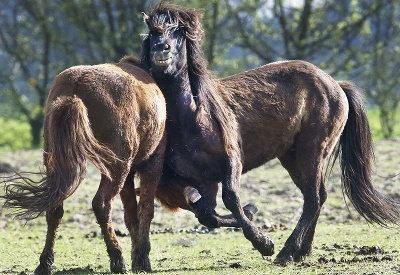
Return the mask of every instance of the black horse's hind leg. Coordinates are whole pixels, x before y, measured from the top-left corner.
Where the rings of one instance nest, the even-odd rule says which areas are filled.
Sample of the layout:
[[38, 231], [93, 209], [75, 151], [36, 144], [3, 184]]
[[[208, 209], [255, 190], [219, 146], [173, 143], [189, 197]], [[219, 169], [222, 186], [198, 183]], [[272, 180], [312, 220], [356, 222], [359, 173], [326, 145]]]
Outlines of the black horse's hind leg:
[[[319, 155], [314, 158], [312, 154], [308, 151], [309, 154], [302, 154], [303, 158], [299, 159], [299, 154], [295, 152], [291, 152], [280, 158], [282, 165], [286, 168], [294, 182], [298, 186], [302, 193], [304, 198], [303, 211], [301, 216], [294, 230], [286, 242], [284, 246], [275, 259], [275, 263], [282, 265], [295, 261], [301, 261], [305, 256], [310, 255], [316, 226], [321, 208], [326, 199], [326, 193], [323, 181], [323, 161], [314, 161], [320, 159]], [[304, 159], [309, 157], [308, 161]]]
[[60, 223], [64, 212], [62, 204], [54, 209], [46, 212], [47, 232], [45, 245], [40, 257], [40, 263], [34, 272], [35, 275], [47, 275], [51, 274], [52, 265], [54, 261], [54, 248], [56, 233], [58, 227]]
[[110, 268], [112, 273], [128, 273], [128, 268], [122, 255], [122, 248], [119, 242], [112, 224], [111, 213], [113, 200], [120, 191], [122, 189], [128, 170], [122, 169], [116, 169], [120, 171], [113, 171], [112, 176], [114, 181], [112, 181], [102, 174], [99, 188], [93, 200], [92, 204], [95, 215], [101, 229], [110, 259]]
[[297, 257], [295, 254], [295, 261], [300, 261], [304, 256], [308, 256], [311, 254], [313, 241], [317, 222], [319, 217], [321, 208], [324, 202], [326, 201], [327, 195], [323, 181], [322, 182], [320, 188], [319, 194], [320, 202], [320, 208], [317, 213], [315, 218], [310, 225], [305, 236], [304, 237], [303, 242], [301, 246]]

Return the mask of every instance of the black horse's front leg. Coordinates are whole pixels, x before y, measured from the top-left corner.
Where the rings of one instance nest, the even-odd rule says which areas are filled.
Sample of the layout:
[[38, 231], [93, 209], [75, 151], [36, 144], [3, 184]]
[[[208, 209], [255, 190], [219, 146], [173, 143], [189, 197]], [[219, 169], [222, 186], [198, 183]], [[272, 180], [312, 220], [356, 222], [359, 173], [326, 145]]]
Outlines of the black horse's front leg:
[[222, 195], [223, 201], [226, 207], [231, 211], [233, 215], [237, 220], [241, 227], [243, 231], [244, 236], [252, 243], [254, 248], [258, 250], [263, 256], [269, 256], [273, 255], [274, 251], [274, 244], [271, 239], [264, 235], [248, 218], [245, 214], [245, 212], [240, 203], [239, 191], [240, 175], [241, 177], [242, 167], [240, 157], [228, 156], [227, 160], [227, 164], [226, 175], [222, 183]]

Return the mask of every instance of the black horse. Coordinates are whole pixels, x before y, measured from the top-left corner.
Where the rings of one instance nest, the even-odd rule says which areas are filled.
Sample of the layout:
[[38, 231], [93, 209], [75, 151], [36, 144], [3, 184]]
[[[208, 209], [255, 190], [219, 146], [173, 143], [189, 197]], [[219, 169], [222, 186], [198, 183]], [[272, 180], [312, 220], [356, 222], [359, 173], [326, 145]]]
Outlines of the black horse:
[[[356, 209], [367, 221], [385, 225], [399, 222], [399, 204], [383, 196], [376, 191], [371, 182], [371, 168], [373, 161], [373, 149], [371, 133], [360, 93], [351, 82], [338, 82], [315, 66], [304, 61], [288, 61], [272, 63], [253, 70], [219, 80], [209, 71], [200, 46], [203, 33], [200, 22], [201, 14], [195, 10], [162, 3], [155, 6], [144, 16], [149, 32], [143, 43], [142, 62], [149, 70], [165, 96], [167, 107], [167, 144], [164, 175], [156, 196], [169, 208], [181, 207], [193, 211], [201, 223], [210, 227], [230, 226], [237, 225], [241, 227], [245, 236], [261, 254], [266, 256], [274, 254], [274, 243], [251, 222], [252, 211], [246, 211], [242, 208], [239, 196], [240, 175], [274, 158], [278, 158], [304, 196], [303, 212], [297, 225], [274, 262], [281, 264], [300, 260], [310, 253], [316, 225], [321, 208], [327, 197], [324, 181], [324, 172], [331, 156], [335, 159], [340, 155], [344, 191]], [[225, 205], [234, 215], [222, 218], [215, 211], [218, 182], [222, 182], [222, 197]]]

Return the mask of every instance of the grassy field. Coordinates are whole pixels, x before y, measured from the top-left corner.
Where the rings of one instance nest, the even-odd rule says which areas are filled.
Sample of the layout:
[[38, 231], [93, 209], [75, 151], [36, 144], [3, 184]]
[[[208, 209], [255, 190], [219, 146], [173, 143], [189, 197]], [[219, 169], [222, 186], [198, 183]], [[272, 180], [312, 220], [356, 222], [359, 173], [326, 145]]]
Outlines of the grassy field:
[[[328, 199], [323, 208], [315, 237], [313, 255], [303, 262], [281, 267], [273, 264], [274, 256], [263, 259], [260, 255], [243, 236], [240, 230], [222, 228], [209, 232], [200, 226], [193, 214], [183, 211], [174, 214], [166, 211], [157, 204], [151, 235], [152, 249], [150, 255], [154, 273], [159, 274], [318, 274], [400, 274], [400, 240], [398, 228], [388, 229], [366, 224], [352, 208], [348, 209], [342, 196], [338, 171], [335, 168], [327, 183]], [[109, 264], [105, 246], [91, 209], [91, 200], [97, 188], [99, 176], [95, 169], [90, 165], [88, 176], [74, 195], [65, 202], [65, 214], [59, 232], [55, 248], [55, 274], [109, 274]], [[260, 209], [255, 218], [256, 224], [274, 240], [276, 252], [281, 248], [294, 227], [301, 213], [302, 205], [302, 196], [278, 161], [273, 161], [242, 176], [241, 198], [243, 203], [253, 203]], [[40, 217], [30, 222], [15, 220], [8, 210], [2, 209], [0, 213], [0, 274], [31, 274], [36, 267], [45, 239], [46, 226], [44, 217]], [[400, 200], [400, 176], [398, 176], [400, 164], [400, 139], [375, 141], [377, 158], [374, 179], [376, 187], [392, 197]], [[5, 151], [0, 153], [0, 163], [7, 163], [19, 171], [41, 171], [41, 150], [30, 150], [28, 151]], [[128, 231], [124, 228], [122, 205], [117, 198], [113, 213], [115, 227], [125, 236]], [[120, 237], [124, 250], [125, 259], [129, 262], [130, 256], [130, 237]], [[220, 200], [217, 210], [223, 214], [227, 212]]]

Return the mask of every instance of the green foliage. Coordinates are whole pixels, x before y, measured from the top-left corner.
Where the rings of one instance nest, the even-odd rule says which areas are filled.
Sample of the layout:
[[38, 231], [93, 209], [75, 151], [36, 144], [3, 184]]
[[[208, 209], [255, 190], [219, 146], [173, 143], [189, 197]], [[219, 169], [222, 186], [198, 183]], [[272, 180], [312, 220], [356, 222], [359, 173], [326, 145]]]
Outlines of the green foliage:
[[[386, 138], [385, 135], [384, 131], [382, 129], [382, 123], [380, 117], [380, 109], [375, 107], [376, 108], [369, 108], [368, 111], [368, 116], [372, 133], [373, 133], [374, 139], [382, 139]], [[395, 122], [392, 137], [400, 137], [400, 124], [398, 123], [400, 120], [400, 110], [397, 110], [395, 117]]]
[[1, 131], [0, 138], [0, 150], [11, 150], [26, 149], [31, 148], [31, 135], [29, 123], [23, 120], [7, 119], [4, 117], [0, 117], [0, 127]]

